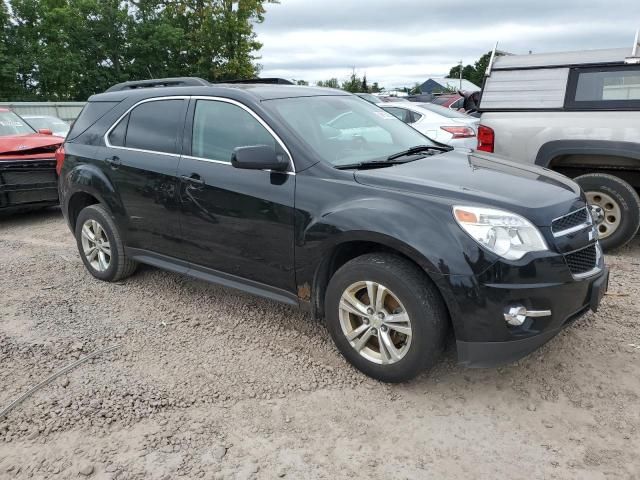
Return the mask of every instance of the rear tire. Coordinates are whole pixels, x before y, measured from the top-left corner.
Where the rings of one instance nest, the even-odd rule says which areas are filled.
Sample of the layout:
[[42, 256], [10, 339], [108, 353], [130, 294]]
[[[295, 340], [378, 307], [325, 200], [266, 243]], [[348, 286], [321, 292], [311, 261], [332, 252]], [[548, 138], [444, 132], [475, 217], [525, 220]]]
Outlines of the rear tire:
[[634, 238], [640, 227], [640, 198], [634, 188], [622, 179], [613, 175], [602, 173], [592, 173], [577, 177], [574, 179], [580, 186], [587, 196], [590, 205], [597, 205], [601, 214], [602, 221], [596, 225], [600, 236], [600, 243], [606, 252], [622, 246]]
[[[338, 349], [351, 364], [370, 377], [386, 382], [402, 382], [412, 378], [433, 365], [440, 359], [444, 346], [449, 317], [443, 301], [435, 286], [420, 268], [402, 257], [381, 253], [373, 253], [360, 256], [348, 262], [339, 269], [330, 280], [325, 298], [325, 309], [328, 329]], [[355, 299], [354, 303], [345, 304], [346, 298]], [[358, 314], [354, 313], [353, 305], [357, 306]], [[370, 301], [370, 296], [376, 297], [376, 301]]]
[[84, 208], [79, 214], [76, 221], [75, 234], [78, 248], [81, 258], [87, 269], [93, 276], [103, 281], [116, 282], [133, 274], [137, 266], [136, 262], [128, 258], [125, 252], [124, 245], [116, 225], [106, 208], [99, 204], [94, 204]]

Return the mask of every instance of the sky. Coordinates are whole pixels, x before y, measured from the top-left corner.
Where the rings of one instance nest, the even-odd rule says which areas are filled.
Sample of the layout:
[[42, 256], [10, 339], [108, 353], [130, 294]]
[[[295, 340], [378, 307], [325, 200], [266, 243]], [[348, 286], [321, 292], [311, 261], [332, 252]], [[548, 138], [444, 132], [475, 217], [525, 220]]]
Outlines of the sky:
[[497, 40], [499, 49], [519, 54], [606, 48], [631, 47], [636, 30], [640, 27], [640, 0], [564, 0], [508, 1], [486, 0], [471, 2], [416, 0], [280, 0], [280, 4], [267, 4], [265, 22], [256, 26], [257, 37], [263, 44], [260, 62], [263, 68], [260, 76], [307, 80], [311, 83], [334, 77], [345, 81], [354, 67], [360, 76], [366, 74], [369, 83], [376, 81], [387, 89], [421, 83], [431, 76], [446, 76], [450, 68], [462, 60], [465, 64], [472, 64], [484, 53], [492, 49]]

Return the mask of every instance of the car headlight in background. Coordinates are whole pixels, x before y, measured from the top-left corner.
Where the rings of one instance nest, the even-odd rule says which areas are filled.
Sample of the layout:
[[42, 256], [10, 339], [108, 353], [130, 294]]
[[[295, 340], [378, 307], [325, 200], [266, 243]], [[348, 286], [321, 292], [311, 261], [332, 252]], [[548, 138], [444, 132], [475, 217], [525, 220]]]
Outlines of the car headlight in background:
[[526, 219], [516, 214], [506, 211], [481, 207], [463, 206], [454, 206], [453, 211], [454, 217], [460, 226], [475, 240], [484, 247], [507, 260], [517, 260], [523, 257], [527, 252], [544, 251], [548, 250], [547, 244], [538, 229]]

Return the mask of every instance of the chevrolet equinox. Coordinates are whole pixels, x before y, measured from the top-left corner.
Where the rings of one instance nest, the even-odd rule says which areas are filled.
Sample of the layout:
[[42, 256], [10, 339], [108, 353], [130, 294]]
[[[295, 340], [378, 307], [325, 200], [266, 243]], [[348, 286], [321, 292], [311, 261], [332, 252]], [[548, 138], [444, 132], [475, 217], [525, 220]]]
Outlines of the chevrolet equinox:
[[592, 216], [583, 192], [573, 181], [552, 171], [434, 142], [382, 109], [344, 91], [259, 81], [212, 84], [196, 77], [125, 82], [91, 97], [56, 156], [61, 204], [87, 270], [99, 280], [118, 281], [132, 274], [140, 262], [308, 309], [314, 318], [323, 319], [338, 349], [350, 363], [366, 374], [389, 383], [407, 380], [437, 362], [449, 330], [455, 336], [459, 363], [469, 366], [493, 366], [517, 360], [536, 349], [590, 309], [595, 311], [607, 287], [608, 277]]

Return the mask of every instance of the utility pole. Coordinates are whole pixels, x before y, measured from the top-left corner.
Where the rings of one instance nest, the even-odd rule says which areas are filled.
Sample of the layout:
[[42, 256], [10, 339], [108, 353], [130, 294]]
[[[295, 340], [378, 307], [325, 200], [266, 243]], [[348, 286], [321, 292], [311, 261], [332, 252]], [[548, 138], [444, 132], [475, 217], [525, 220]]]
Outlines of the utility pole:
[[459, 72], [459, 90], [462, 90], [462, 75], [463, 63], [462, 58], [459, 63], [460, 67]]

